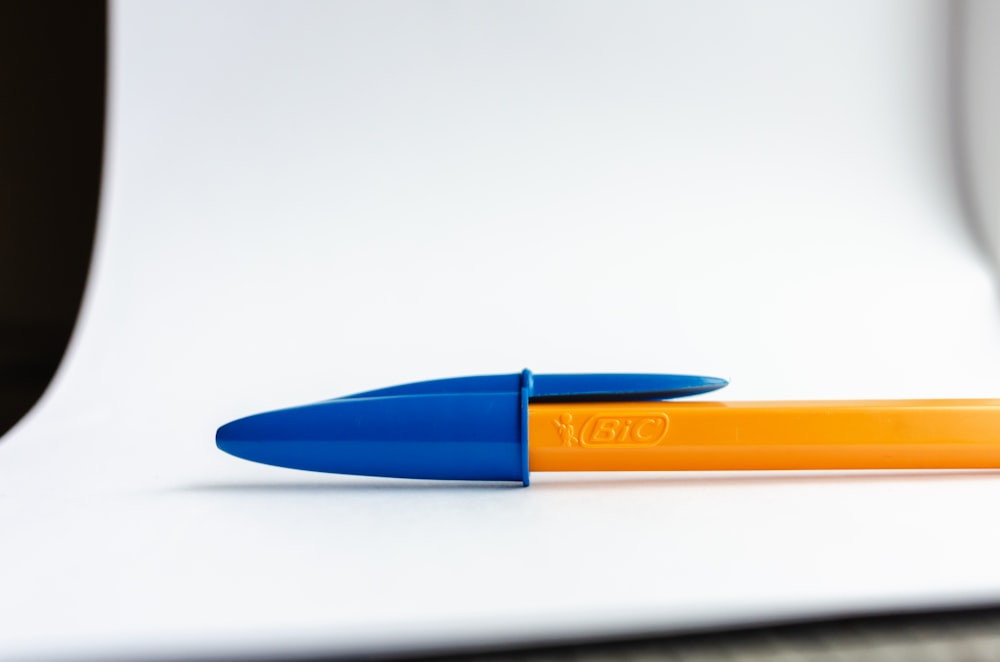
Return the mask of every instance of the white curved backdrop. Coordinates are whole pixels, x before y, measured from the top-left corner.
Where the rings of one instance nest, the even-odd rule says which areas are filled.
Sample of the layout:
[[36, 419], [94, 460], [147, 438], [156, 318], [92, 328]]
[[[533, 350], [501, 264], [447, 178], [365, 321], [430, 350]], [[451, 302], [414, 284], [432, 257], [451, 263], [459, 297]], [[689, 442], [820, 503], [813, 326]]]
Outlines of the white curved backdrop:
[[1000, 530], [994, 524], [1000, 474], [537, 476], [531, 488], [457, 486], [307, 474], [244, 463], [214, 449], [214, 427], [238, 415], [416, 379], [519, 370], [693, 372], [731, 378], [727, 398], [998, 396], [1000, 389], [1000, 317], [994, 283], [961, 215], [950, 157], [944, 6], [936, 2], [763, 2], [116, 3], [113, 7], [108, 157], [96, 255], [82, 316], [67, 359], [42, 403], [0, 443], [0, 657], [255, 651], [383, 651], [655, 632], [883, 609], [979, 603], [1000, 592]]

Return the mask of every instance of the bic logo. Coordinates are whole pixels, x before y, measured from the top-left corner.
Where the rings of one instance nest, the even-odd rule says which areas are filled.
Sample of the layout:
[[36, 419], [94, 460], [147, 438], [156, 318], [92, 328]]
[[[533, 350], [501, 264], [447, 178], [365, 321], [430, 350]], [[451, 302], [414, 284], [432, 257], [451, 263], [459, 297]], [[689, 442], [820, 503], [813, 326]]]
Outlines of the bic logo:
[[557, 429], [562, 446], [601, 447], [644, 447], [656, 445], [665, 438], [669, 425], [669, 419], [666, 414], [656, 411], [629, 410], [620, 412], [608, 411], [591, 417], [578, 429], [571, 414], [563, 413], [554, 424]]

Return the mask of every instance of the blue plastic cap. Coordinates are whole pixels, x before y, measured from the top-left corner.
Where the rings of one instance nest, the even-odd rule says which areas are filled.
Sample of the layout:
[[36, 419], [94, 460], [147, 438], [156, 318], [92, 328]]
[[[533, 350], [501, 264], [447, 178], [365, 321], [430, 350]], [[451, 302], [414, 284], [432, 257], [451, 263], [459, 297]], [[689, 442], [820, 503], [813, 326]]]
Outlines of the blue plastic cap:
[[527, 426], [528, 401], [594, 401], [661, 400], [707, 392], [726, 386], [726, 380], [702, 376], [624, 374], [534, 375], [528, 369], [519, 374], [456, 378], [413, 383], [366, 392], [304, 406], [278, 410], [242, 418], [220, 427], [215, 438], [220, 449], [243, 459], [285, 467], [334, 473], [409, 478], [529, 482]]

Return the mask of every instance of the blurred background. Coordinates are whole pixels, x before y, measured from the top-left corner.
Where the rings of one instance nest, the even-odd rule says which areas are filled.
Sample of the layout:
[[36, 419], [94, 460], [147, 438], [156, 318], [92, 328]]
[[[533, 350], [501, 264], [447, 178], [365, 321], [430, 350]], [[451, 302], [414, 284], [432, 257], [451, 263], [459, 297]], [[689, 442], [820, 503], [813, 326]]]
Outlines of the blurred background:
[[[989, 396], [1000, 393], [1000, 329], [995, 282], [1000, 93], [1000, 5], [984, 2], [517, 2], [5, 2], [0, 9], [0, 435], [0, 527], [7, 539], [0, 553], [0, 657], [326, 657], [466, 654], [605, 659], [651, 655], [681, 659], [868, 658], [996, 659], [1000, 535], [988, 526], [1000, 487], [994, 475], [836, 476], [542, 477], [528, 490], [450, 488], [283, 472], [222, 457], [211, 444], [215, 425], [247, 413], [416, 379], [518, 370], [686, 372], [730, 377], [727, 399]], [[593, 561], [636, 549], [656, 562], [612, 565]]]
[[0, 8], [0, 49], [0, 83], [5, 101], [0, 107], [0, 395], [0, 431], [6, 432], [33, 405], [53, 375], [73, 327], [84, 288], [97, 217], [105, 120], [106, 32], [106, 5], [102, 2], [58, 3], [5, 2]]

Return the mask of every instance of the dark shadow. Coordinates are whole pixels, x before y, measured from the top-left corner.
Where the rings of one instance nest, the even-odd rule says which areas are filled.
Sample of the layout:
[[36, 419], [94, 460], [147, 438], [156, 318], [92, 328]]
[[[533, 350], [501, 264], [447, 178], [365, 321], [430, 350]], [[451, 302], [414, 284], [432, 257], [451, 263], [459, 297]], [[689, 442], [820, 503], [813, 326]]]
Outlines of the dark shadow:
[[507, 482], [433, 481], [373, 478], [369, 479], [344, 480], [339, 477], [332, 477], [329, 481], [318, 480], [305, 482], [217, 483], [198, 484], [167, 490], [171, 493], [226, 494], [234, 495], [295, 494], [365, 493], [406, 492], [416, 493], [432, 491], [511, 491], [522, 487], [520, 483]]
[[875, 482], [904, 482], [918, 480], [959, 481], [980, 480], [1000, 480], [1000, 470], [912, 470], [882, 471], [850, 470], [852, 471], [722, 472], [708, 474], [682, 472], [667, 474], [661, 477], [639, 476], [634, 477], [590, 478], [581, 476], [579, 480], [561, 480], [557, 482], [535, 481], [532, 489], [605, 489], [628, 488], [639, 486], [661, 486], [665, 488], [706, 487], [744, 487], [756, 485], [808, 484], [812, 485]]
[[[544, 474], [534, 476], [530, 492], [576, 490], [610, 490], [654, 487], [668, 490], [709, 487], [719, 488], [793, 484], [827, 485], [872, 482], [944, 481], [1000, 480], [1000, 470], [901, 470], [897, 471], [828, 471], [762, 472], [665, 473], [654, 477], [648, 473], [626, 474], [621, 473], [594, 475], [584, 473], [552, 475], [548, 481]], [[171, 493], [228, 494], [234, 495], [277, 494], [385, 493], [389, 492], [492, 491], [501, 492], [520, 491], [522, 484], [511, 482], [442, 481], [375, 478], [345, 479], [341, 476], [331, 476], [329, 480], [246, 483], [216, 483], [198, 484], [167, 490]]]
[[72, 332], [85, 285], [96, 224], [101, 178], [105, 106], [106, 2], [87, 0], [50, 1], [7, 0], [0, 2], [0, 242], [0, 436], [8, 430], [36, 403], [58, 367]]
[[967, 74], [965, 48], [967, 0], [951, 0], [946, 7], [946, 43], [947, 59], [946, 72], [947, 110], [947, 140], [955, 195], [965, 227], [980, 256], [989, 263], [993, 264], [993, 256], [989, 248], [990, 244], [984, 229], [983, 213], [978, 204], [975, 186], [970, 172], [971, 164], [969, 157], [969, 138], [965, 124]]
[[[918, 610], [890, 613], [875, 611], [833, 614], [827, 619], [791, 619], [721, 630], [710, 628], [664, 635], [653, 632], [629, 636], [599, 638], [583, 632], [570, 641], [472, 648], [363, 656], [369, 660], [396, 660], [460, 662], [626, 662], [635, 660], [685, 662], [728, 662], [768, 660], [804, 661], [815, 660], [993, 660], [1000, 649], [995, 637], [1000, 624], [1000, 608], [991, 602], [964, 609], [930, 611]], [[302, 661], [357, 659], [357, 655], [315, 654], [295, 658]], [[265, 655], [258, 659], [274, 659]]]

